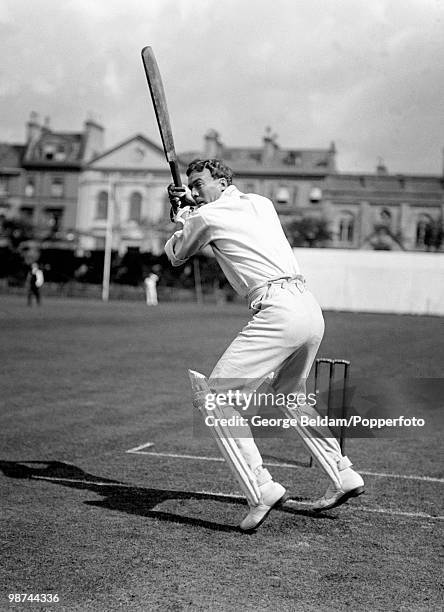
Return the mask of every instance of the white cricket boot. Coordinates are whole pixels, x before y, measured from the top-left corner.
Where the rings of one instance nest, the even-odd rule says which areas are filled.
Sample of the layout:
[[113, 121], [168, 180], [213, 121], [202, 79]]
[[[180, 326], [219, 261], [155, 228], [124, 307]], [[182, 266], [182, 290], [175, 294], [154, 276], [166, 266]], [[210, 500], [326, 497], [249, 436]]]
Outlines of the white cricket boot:
[[282, 503], [286, 500], [286, 489], [280, 484], [273, 481], [269, 472], [261, 466], [254, 471], [257, 478], [262, 501], [256, 506], [250, 506], [250, 510], [240, 524], [241, 531], [251, 531], [259, 527], [264, 521], [272, 509]]
[[312, 510], [317, 511], [328, 510], [344, 504], [352, 497], [356, 497], [360, 495], [364, 492], [364, 482], [361, 476], [355, 471], [351, 469], [352, 464], [347, 457], [342, 457], [338, 463], [338, 467], [341, 479], [341, 489], [332, 483], [327, 489], [323, 497], [316, 501], [312, 506]]

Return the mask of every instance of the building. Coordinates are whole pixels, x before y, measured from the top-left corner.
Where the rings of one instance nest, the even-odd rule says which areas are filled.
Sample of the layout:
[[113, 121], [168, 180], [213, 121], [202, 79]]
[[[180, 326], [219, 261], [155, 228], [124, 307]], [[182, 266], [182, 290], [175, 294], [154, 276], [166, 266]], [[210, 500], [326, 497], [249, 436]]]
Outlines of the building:
[[323, 198], [327, 215], [331, 219], [333, 234], [333, 245], [347, 248], [427, 250], [436, 248], [444, 217], [444, 181], [442, 176], [390, 175], [380, 159], [375, 174], [353, 174], [343, 173], [328, 177], [323, 188]]
[[0, 223], [2, 228], [5, 220], [13, 216], [18, 216], [27, 212], [22, 210], [22, 192], [23, 176], [24, 172], [21, 166], [21, 162], [24, 150], [24, 145], [0, 143]]
[[197, 157], [214, 158], [223, 159], [234, 171], [237, 185], [245, 192], [256, 192], [268, 197], [274, 202], [279, 213], [284, 217], [306, 206], [313, 198], [317, 198], [319, 191], [323, 186], [327, 177], [336, 174], [336, 150], [333, 142], [327, 149], [282, 149], [277, 145], [276, 136], [271, 135], [271, 129], [267, 128], [261, 147], [252, 148], [240, 147], [228, 147], [222, 144], [219, 135], [214, 129], [205, 134], [203, 151], [180, 153], [181, 160], [186, 163]]
[[236, 183], [243, 192], [256, 192], [270, 198], [274, 203], [284, 225], [288, 228], [300, 226], [303, 221], [313, 221], [301, 238], [300, 246], [310, 244], [310, 234], [322, 221], [329, 236], [317, 241], [313, 240], [312, 246], [326, 246], [343, 248], [424, 250], [442, 248], [442, 225], [444, 217], [444, 176], [393, 175], [389, 173], [383, 162], [379, 159], [375, 173], [342, 173], [337, 170], [335, 143], [324, 149], [282, 149], [268, 127], [260, 147], [229, 147], [223, 144], [218, 133], [211, 129], [205, 136], [202, 151], [194, 151], [181, 154], [181, 159], [187, 163], [197, 157], [220, 157], [234, 170]]
[[78, 207], [76, 225], [81, 249], [87, 251], [104, 249], [108, 222], [112, 227], [112, 248], [123, 255], [130, 248], [157, 254], [162, 252], [167, 235], [170, 231], [169, 208], [166, 191], [166, 186], [171, 180], [163, 149], [143, 135], [135, 135], [114, 147], [103, 152], [84, 165], [78, 191]]
[[92, 120], [86, 120], [82, 131], [75, 132], [55, 131], [50, 126], [48, 118], [42, 123], [36, 113], [32, 112], [26, 126], [26, 142], [22, 144], [0, 144], [0, 214], [3, 220], [13, 219], [33, 228], [33, 237], [40, 242], [45, 241], [49, 243], [65, 241], [74, 230], [77, 216], [78, 187], [79, 179], [84, 163], [101, 152], [103, 145], [104, 128]]
[[[37, 246], [72, 248], [79, 247], [80, 251], [103, 250], [107, 231], [112, 230], [113, 248], [122, 254], [129, 248], [159, 254], [172, 228], [168, 217], [169, 207], [165, 187], [171, 180], [163, 149], [144, 135], [136, 135], [109, 149], [104, 150], [104, 128], [92, 119], [86, 120], [82, 130], [73, 132], [53, 130], [47, 118], [42, 123], [36, 113], [32, 113], [26, 125], [26, 142], [22, 144], [0, 144], [0, 223], [13, 218], [32, 229]], [[235, 171], [235, 181], [241, 190], [263, 194], [273, 201], [290, 239], [295, 246], [323, 246], [358, 249], [442, 250], [442, 226], [444, 215], [444, 176], [391, 175], [380, 159], [374, 173], [346, 173], [338, 171], [336, 161], [337, 153], [334, 143], [320, 149], [281, 148], [276, 137], [267, 127], [259, 147], [228, 147], [214, 129], [205, 134], [202, 150], [181, 153], [182, 169], [195, 157], [219, 157]]]
[[27, 126], [27, 137], [21, 162], [22, 176], [20, 212], [36, 227], [40, 238], [60, 238], [73, 231], [76, 226], [79, 179], [84, 164], [103, 150], [104, 128], [92, 120], [86, 120], [82, 131], [71, 132], [52, 130], [47, 117], [42, 125], [36, 113], [31, 113]]

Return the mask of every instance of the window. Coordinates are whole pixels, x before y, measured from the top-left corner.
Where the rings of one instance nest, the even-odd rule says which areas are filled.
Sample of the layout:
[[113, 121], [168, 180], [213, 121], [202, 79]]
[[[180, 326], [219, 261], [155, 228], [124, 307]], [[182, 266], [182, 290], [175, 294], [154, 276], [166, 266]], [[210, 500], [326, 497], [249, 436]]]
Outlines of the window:
[[61, 222], [63, 215], [63, 208], [45, 208], [44, 212], [45, 216], [45, 223], [50, 229], [51, 233], [57, 232], [60, 228]]
[[318, 187], [312, 187], [309, 194], [309, 199], [311, 203], [314, 203], [319, 204], [322, 200], [322, 190]]
[[0, 176], [0, 195], [4, 196], [8, 194], [9, 188], [9, 177], [7, 176]]
[[32, 221], [34, 213], [34, 208], [30, 206], [22, 206], [20, 209], [20, 214], [23, 220], [30, 221]]
[[132, 159], [135, 161], [143, 161], [143, 160], [145, 157], [145, 150], [141, 147], [135, 147], [135, 148], [132, 152]]
[[35, 179], [31, 177], [27, 179], [25, 187], [25, 196], [28, 197], [34, 197], [35, 193]]
[[43, 153], [44, 159], [49, 160], [53, 160], [56, 150], [56, 148], [54, 144], [45, 144], [43, 148]]
[[139, 192], [133, 192], [130, 197], [129, 218], [130, 221], [140, 222], [141, 218], [142, 197]]
[[96, 214], [95, 218], [98, 220], [106, 220], [108, 215], [108, 194], [106, 191], [102, 191], [97, 194], [96, 210]]
[[349, 212], [342, 212], [339, 219], [339, 223], [338, 240], [343, 243], [352, 243], [354, 238], [354, 215]]
[[295, 159], [296, 155], [295, 152], [291, 151], [289, 151], [286, 156], [285, 158], [284, 156], [283, 162], [284, 164], [292, 166], [295, 165]]
[[429, 237], [432, 225], [433, 224], [432, 219], [429, 215], [423, 214], [417, 219], [415, 247], [420, 248], [424, 248], [429, 241]]
[[291, 199], [290, 190], [285, 186], [281, 186], [277, 189], [276, 194], [276, 202], [280, 205], [286, 205], [290, 203], [290, 197]]
[[63, 144], [59, 144], [57, 147], [56, 151], [55, 156], [56, 161], [64, 161], [66, 158], [66, 152], [65, 147]]
[[262, 153], [260, 152], [252, 152], [249, 154], [249, 158], [254, 161], [260, 163], [261, 161]]
[[392, 218], [392, 214], [390, 210], [386, 208], [383, 208], [380, 213], [380, 215], [381, 221], [382, 221], [388, 224], [390, 223]]
[[64, 197], [64, 181], [62, 177], [53, 177], [55, 178], [52, 178], [50, 193], [51, 191], [51, 197], [55, 197], [60, 198]]

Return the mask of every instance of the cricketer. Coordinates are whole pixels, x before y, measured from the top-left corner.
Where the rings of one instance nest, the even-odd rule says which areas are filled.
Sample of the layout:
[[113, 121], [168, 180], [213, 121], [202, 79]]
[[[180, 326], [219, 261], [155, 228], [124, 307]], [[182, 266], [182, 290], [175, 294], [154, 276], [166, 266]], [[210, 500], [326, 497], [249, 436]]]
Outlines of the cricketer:
[[[172, 266], [179, 266], [203, 248], [209, 246], [227, 279], [237, 293], [247, 298], [252, 317], [226, 350], [215, 366], [208, 380], [197, 372], [190, 372], [196, 405], [204, 411], [203, 400], [205, 393], [221, 392], [221, 381], [238, 380], [240, 387], [245, 380], [264, 381], [272, 372], [271, 385], [276, 394], [305, 394], [306, 381], [324, 333], [324, 321], [320, 307], [307, 287], [291, 247], [285, 236], [273, 203], [260, 195], [240, 192], [232, 182], [233, 172], [219, 159], [192, 161], [187, 169], [188, 187], [169, 186], [168, 191], [173, 217], [179, 226], [164, 247]], [[286, 500], [286, 489], [273, 479], [269, 471], [263, 467], [263, 460], [247, 424], [245, 433], [239, 438], [226, 426], [213, 427], [212, 431], [222, 455], [236, 478], [249, 504], [249, 511], [240, 524], [242, 531], [252, 531], [262, 523], [273, 507]], [[305, 404], [296, 408], [283, 407], [286, 416], [291, 418], [295, 429], [313, 457], [331, 481], [324, 495], [311, 506], [313, 510], [319, 511], [333, 508], [364, 492], [364, 480], [354, 469], [348, 457], [342, 455], [339, 444], [327, 427], [302, 426], [300, 416], [319, 417], [313, 405]], [[232, 405], [218, 406], [215, 416], [228, 418], [239, 413]]]

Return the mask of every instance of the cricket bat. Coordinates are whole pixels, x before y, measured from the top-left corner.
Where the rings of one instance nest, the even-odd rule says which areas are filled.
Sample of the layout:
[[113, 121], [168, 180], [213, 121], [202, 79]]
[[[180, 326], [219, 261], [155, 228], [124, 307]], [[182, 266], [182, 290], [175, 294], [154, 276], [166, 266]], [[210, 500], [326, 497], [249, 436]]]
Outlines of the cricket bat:
[[180, 187], [182, 183], [172, 132], [165, 93], [159, 68], [153, 51], [150, 46], [146, 46], [141, 50], [142, 60], [147, 80], [157, 121], [166, 158], [169, 165], [174, 185]]

